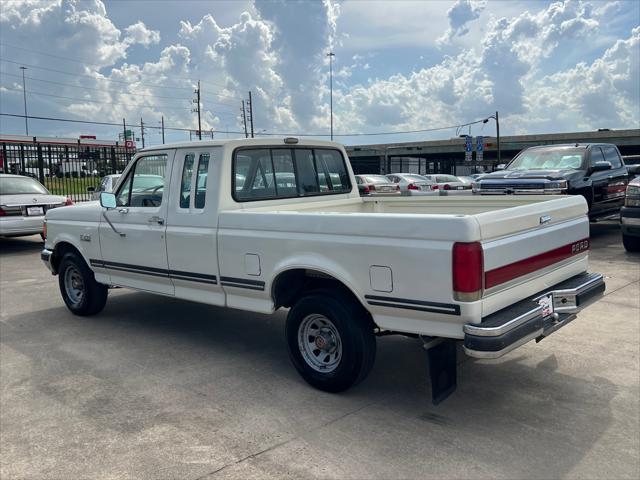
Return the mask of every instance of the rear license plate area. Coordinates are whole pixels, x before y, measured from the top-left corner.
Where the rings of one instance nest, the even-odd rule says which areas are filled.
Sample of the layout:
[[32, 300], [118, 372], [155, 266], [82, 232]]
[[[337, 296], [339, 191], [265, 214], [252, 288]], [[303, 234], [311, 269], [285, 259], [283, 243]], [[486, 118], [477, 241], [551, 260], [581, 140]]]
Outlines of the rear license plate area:
[[27, 216], [40, 216], [44, 215], [44, 208], [41, 206], [35, 206], [31, 207], [26, 207]]

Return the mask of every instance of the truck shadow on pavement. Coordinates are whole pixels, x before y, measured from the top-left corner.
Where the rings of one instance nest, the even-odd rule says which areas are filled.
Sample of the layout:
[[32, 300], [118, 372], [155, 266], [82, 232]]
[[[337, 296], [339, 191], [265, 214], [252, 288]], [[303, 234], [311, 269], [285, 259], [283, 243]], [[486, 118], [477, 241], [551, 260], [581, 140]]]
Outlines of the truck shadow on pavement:
[[18, 255], [25, 253], [33, 254], [35, 252], [39, 252], [44, 248], [44, 243], [39, 236], [35, 235], [34, 236], [24, 237], [0, 237], [0, 254], [7, 254]]
[[[420, 342], [402, 337], [379, 338], [376, 364], [370, 376], [360, 385], [338, 396], [316, 391], [301, 380], [289, 362], [284, 337], [284, 313], [267, 316], [197, 304], [123, 290], [115, 290], [101, 315], [89, 318], [74, 317], [63, 307], [19, 315], [2, 324], [2, 343], [27, 358], [31, 379], [5, 377], [4, 391], [12, 391], [11, 380], [21, 385], [25, 382], [48, 400], [70, 408], [74, 415], [107, 434], [136, 435], [161, 423], [229, 436], [238, 435], [225, 430], [226, 421], [245, 428], [245, 434], [273, 443], [297, 436], [323, 449], [324, 462], [346, 469], [352, 460], [371, 464], [370, 476], [381, 478], [413, 476], [409, 465], [421, 465], [434, 476], [531, 478], [560, 477], [572, 472], [612, 423], [611, 400], [619, 393], [611, 381], [581, 372], [581, 376], [563, 373], [562, 359], [535, 353], [534, 347], [524, 347], [524, 355], [513, 354], [494, 365], [460, 358], [457, 392], [437, 407], [431, 406], [426, 357]], [[19, 393], [4, 398], [5, 415], [9, 400], [19, 402]], [[337, 429], [341, 441], [332, 442], [331, 429]], [[607, 460], [613, 463], [620, 454], [612, 449]], [[26, 398], [33, 394], [21, 387]]]

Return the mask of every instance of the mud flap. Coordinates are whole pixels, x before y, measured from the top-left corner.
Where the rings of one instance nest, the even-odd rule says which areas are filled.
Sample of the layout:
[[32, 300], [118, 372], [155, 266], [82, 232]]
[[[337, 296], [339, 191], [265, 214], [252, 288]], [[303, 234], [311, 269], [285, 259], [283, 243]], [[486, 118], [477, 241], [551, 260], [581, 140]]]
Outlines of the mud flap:
[[456, 341], [451, 339], [443, 339], [442, 341], [427, 349], [432, 396], [432, 404], [438, 405], [456, 390], [457, 382]]

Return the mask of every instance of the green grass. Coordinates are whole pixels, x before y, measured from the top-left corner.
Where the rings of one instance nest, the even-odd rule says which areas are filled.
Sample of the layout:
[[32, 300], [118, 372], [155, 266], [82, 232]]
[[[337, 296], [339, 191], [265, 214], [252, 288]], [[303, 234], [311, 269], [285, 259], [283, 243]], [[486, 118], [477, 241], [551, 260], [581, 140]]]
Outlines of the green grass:
[[100, 178], [95, 177], [75, 178], [68, 178], [46, 177], [44, 183], [45, 187], [52, 193], [50, 194], [69, 196], [73, 199], [90, 199], [91, 194], [86, 191], [86, 188], [91, 186], [96, 187], [99, 185]]

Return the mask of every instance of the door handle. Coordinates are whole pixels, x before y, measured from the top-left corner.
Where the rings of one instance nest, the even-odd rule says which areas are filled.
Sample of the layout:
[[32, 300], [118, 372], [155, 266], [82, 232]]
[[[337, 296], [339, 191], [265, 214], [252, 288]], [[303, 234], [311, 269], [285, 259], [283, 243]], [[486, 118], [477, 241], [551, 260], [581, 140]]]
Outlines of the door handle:
[[130, 211], [129, 210], [128, 208], [120, 208], [119, 207], [118, 212], [122, 214], [126, 214]]
[[163, 225], [164, 223], [164, 219], [163, 219], [158, 216], [154, 216], [148, 219], [149, 224], [150, 223], [156, 223], [160, 225]]

